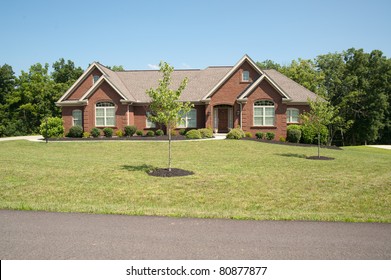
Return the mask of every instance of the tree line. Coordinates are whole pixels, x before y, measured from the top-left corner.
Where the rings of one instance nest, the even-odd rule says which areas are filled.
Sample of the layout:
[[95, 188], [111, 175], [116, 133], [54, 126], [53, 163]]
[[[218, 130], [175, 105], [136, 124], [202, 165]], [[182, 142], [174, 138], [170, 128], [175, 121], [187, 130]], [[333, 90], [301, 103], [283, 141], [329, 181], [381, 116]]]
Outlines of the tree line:
[[[391, 144], [391, 60], [378, 50], [367, 53], [362, 49], [351, 48], [345, 51], [320, 55], [313, 59], [303, 59], [293, 60], [289, 65], [282, 65], [270, 60], [256, 63], [263, 69], [275, 69], [289, 77], [298, 83], [328, 100], [334, 111], [333, 119], [328, 127], [330, 139], [337, 145], [351, 145], [375, 143]], [[61, 96], [78, 78], [83, 72], [82, 68], [75, 66], [74, 62], [62, 58], [52, 64], [51, 70], [48, 63], [43, 65], [39, 63], [32, 65], [27, 72], [24, 71], [17, 77], [10, 65], [5, 64], [0, 67], [0, 137], [23, 135], [38, 133], [40, 123], [47, 117], [61, 117], [60, 109], [54, 105]], [[113, 70], [123, 70], [123, 66], [112, 66]]]
[[289, 65], [281, 65], [270, 60], [256, 63], [261, 69], [275, 69], [327, 100], [332, 108], [333, 116], [328, 126], [330, 141], [338, 145], [355, 145], [369, 143], [391, 144], [391, 59], [387, 58], [380, 50], [374, 50], [367, 54], [363, 49], [352, 48], [345, 51], [320, 55], [313, 59], [300, 59], [292, 61]]

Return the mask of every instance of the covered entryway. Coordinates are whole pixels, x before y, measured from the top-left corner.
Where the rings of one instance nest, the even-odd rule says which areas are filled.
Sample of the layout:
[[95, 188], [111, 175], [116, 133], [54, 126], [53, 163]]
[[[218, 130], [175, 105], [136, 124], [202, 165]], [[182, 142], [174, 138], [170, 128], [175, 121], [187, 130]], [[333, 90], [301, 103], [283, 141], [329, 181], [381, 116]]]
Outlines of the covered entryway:
[[214, 106], [214, 129], [219, 133], [227, 133], [233, 126], [233, 111], [232, 106], [228, 105], [217, 105], [219, 106]]

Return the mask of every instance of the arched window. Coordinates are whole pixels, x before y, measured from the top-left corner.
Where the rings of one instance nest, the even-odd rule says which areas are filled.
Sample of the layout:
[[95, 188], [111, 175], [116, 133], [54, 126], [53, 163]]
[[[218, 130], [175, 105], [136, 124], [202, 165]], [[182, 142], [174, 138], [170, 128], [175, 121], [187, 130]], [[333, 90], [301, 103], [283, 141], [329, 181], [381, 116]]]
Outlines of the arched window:
[[275, 111], [274, 104], [272, 101], [266, 100], [259, 100], [255, 102], [254, 103], [253, 125], [255, 126], [274, 126]]
[[288, 108], [287, 111], [287, 123], [298, 123], [299, 121], [299, 109], [293, 108]]
[[102, 127], [111, 126], [115, 126], [115, 107], [114, 103], [110, 102], [100, 102], [96, 104], [96, 108], [95, 113], [96, 119], [95, 124], [96, 122], [96, 126]]
[[72, 116], [73, 126], [82, 126], [82, 111], [80, 109], [76, 109], [72, 111]]
[[242, 81], [245, 82], [249, 82], [250, 80], [250, 78], [249, 71], [243, 71], [242, 74]]

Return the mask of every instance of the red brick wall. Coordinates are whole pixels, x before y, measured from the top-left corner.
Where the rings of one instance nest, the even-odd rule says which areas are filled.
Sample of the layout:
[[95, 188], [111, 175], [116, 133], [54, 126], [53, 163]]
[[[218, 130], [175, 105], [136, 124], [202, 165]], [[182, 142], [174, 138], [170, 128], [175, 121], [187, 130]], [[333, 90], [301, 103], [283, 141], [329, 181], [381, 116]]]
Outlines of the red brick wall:
[[86, 78], [74, 91], [67, 99], [68, 100], [77, 100], [81, 98], [93, 85], [93, 76], [96, 75], [101, 76], [102, 74], [98, 69], [94, 69], [90, 75], [86, 77]]
[[[62, 107], [62, 115], [63, 123], [65, 131], [65, 134], [68, 133], [69, 129], [73, 126], [73, 122], [72, 111], [78, 109], [84, 111], [84, 107], [82, 106], [68, 106], [66, 107]], [[83, 121], [84, 123], [84, 119], [83, 117]]]
[[[213, 127], [213, 106], [218, 105], [233, 105], [233, 122], [234, 128], [240, 124], [240, 116], [236, 112], [240, 109], [239, 104], [236, 103], [236, 100], [239, 96], [252, 82], [259, 78], [259, 74], [248, 62], [244, 62], [219, 89], [215, 92], [211, 98], [210, 104], [206, 106], [206, 114], [210, 112], [205, 121], [206, 127]], [[242, 82], [242, 71], [249, 71], [250, 77], [250, 82]]]

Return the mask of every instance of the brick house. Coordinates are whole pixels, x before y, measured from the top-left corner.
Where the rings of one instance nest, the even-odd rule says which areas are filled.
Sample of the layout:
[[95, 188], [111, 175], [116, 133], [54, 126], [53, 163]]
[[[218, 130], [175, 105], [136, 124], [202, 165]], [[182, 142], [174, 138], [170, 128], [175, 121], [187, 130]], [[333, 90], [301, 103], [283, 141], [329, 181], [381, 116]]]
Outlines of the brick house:
[[[215, 131], [223, 133], [228, 132], [230, 128], [241, 126], [243, 130], [254, 134], [259, 131], [275, 133], [277, 139], [281, 137], [286, 137], [286, 129], [288, 124], [297, 123], [299, 114], [309, 109], [307, 98], [315, 100], [316, 94], [308, 90], [282, 74], [275, 70], [262, 70], [246, 55], [233, 66], [229, 67], [211, 67], [201, 70], [175, 70], [172, 74], [172, 88], [177, 88], [182, 80], [188, 76], [189, 82], [181, 97], [181, 101], [188, 101], [193, 103], [194, 107], [182, 120], [178, 128], [201, 128], [210, 127]], [[85, 131], [89, 131], [94, 127], [102, 128], [111, 127], [115, 130], [123, 130], [126, 125], [134, 125], [141, 130], [153, 130], [157, 127], [148, 120], [148, 105], [150, 100], [145, 91], [152, 87], [157, 87], [161, 74], [158, 70], [126, 71], [113, 71], [98, 63], [94, 62], [55, 104], [62, 108], [62, 116], [66, 133], [74, 125], [81, 125]]]

